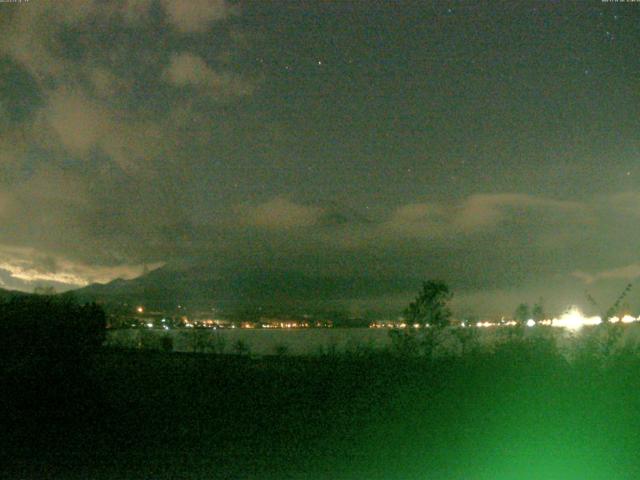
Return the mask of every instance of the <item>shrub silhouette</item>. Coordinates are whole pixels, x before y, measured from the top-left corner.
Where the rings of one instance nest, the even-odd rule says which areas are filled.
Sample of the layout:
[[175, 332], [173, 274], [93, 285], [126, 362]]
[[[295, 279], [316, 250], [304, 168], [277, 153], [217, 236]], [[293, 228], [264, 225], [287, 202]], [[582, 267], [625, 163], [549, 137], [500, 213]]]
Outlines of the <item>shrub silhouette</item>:
[[165, 334], [161, 339], [161, 349], [166, 352], [172, 352], [174, 348], [174, 344], [173, 337], [167, 334]]
[[234, 343], [233, 348], [236, 354], [242, 356], [251, 354], [250, 353], [250, 348], [248, 344], [244, 341], [240, 339]]
[[0, 352], [5, 361], [5, 368], [22, 368], [34, 363], [41, 364], [45, 360], [54, 362], [75, 361], [80, 357], [102, 345], [105, 339], [106, 317], [102, 308], [95, 304], [79, 305], [73, 297], [68, 295], [54, 296], [27, 295], [12, 298], [5, 302], [0, 302]]
[[46, 432], [64, 431], [71, 425], [94, 421], [102, 412], [101, 391], [92, 374], [92, 353], [102, 345], [105, 339], [106, 319], [103, 309], [96, 304], [80, 305], [70, 295], [56, 296], [25, 295], [0, 302], [0, 385], [0, 404], [4, 405], [0, 418], [11, 419], [16, 429], [30, 429], [30, 435], [39, 435], [39, 431]]

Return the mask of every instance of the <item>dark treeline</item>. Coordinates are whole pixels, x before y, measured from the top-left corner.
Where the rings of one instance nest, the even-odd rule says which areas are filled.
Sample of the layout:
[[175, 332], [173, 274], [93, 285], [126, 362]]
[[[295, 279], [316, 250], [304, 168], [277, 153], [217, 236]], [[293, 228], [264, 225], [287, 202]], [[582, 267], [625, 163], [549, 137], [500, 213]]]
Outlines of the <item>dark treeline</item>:
[[[63, 433], [73, 430], [77, 425], [88, 422], [102, 414], [100, 388], [92, 373], [90, 365], [93, 357], [104, 341], [106, 324], [104, 311], [96, 304], [80, 305], [72, 295], [27, 295], [23, 294], [0, 299], [0, 426], [4, 433], [0, 442], [0, 451], [10, 447], [22, 448], [27, 458], [40, 448], [50, 448], [62, 440]], [[58, 432], [41, 445], [37, 440], [39, 432]]]
[[6, 360], [15, 362], [14, 368], [26, 367], [28, 363], [50, 360], [75, 360], [80, 356], [102, 345], [104, 341], [106, 324], [105, 314], [101, 307], [95, 304], [80, 305], [72, 295], [24, 295], [12, 297], [4, 301], [0, 301], [0, 347]]

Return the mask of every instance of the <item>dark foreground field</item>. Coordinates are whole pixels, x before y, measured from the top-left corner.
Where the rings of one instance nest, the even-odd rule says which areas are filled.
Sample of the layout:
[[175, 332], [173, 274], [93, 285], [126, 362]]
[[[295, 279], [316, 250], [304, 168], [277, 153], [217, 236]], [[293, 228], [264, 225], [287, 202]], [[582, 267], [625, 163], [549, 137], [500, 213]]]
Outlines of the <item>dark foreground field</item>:
[[93, 355], [89, 363], [77, 368], [48, 365], [3, 377], [2, 401], [1, 468], [3, 478], [64, 479], [427, 479], [640, 479], [640, 358], [630, 352], [606, 359], [588, 358], [570, 365], [548, 345], [518, 341], [497, 347], [496, 351], [469, 354], [462, 358], [429, 361], [382, 354], [251, 360], [243, 357], [104, 350]]

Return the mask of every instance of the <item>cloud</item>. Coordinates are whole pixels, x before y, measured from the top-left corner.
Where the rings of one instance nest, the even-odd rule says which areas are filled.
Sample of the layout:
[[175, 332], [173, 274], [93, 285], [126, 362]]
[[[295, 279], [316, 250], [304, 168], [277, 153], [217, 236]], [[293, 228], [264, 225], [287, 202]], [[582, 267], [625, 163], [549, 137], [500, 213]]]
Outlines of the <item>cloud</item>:
[[503, 223], [514, 223], [524, 212], [539, 211], [539, 215], [552, 214], [566, 215], [585, 220], [588, 207], [578, 202], [563, 201], [523, 194], [504, 193], [502, 194], [478, 194], [472, 195], [455, 204], [431, 203], [418, 203], [408, 204], [397, 208], [383, 225], [384, 230], [410, 236], [421, 236], [432, 237], [458, 235], [467, 235], [493, 229]]
[[[220, 52], [212, 51], [208, 35], [189, 42], [192, 47], [206, 46], [213, 59], [224, 53], [225, 71], [216, 70], [195, 54], [167, 54], [166, 45], [171, 45], [176, 33], [162, 24], [166, 20], [182, 33], [205, 31], [212, 24], [238, 12], [224, 1], [156, 2], [152, 0], [116, 0], [112, 2], [65, 0], [55, 2], [32, 2], [24, 8], [11, 8], [8, 16], [0, 17], [0, 56], [8, 60], [3, 67], [29, 84], [28, 89], [19, 83], [0, 95], [0, 245], [20, 245], [31, 250], [2, 257], [3, 282], [42, 280], [78, 285], [93, 279], [103, 281], [115, 276], [129, 276], [144, 260], [150, 263], [184, 254], [190, 244], [210, 244], [210, 237], [199, 239], [189, 230], [190, 218], [188, 193], [201, 168], [211, 161], [212, 132], [232, 130], [224, 113], [202, 111], [202, 99], [227, 100], [252, 93], [252, 84], [242, 76], [231, 72], [235, 40], [224, 32], [215, 35]], [[28, 105], [27, 113], [15, 120], [1, 96], [18, 94], [27, 90], [23, 104]], [[56, 271], [43, 272], [41, 258], [55, 258]], [[189, 88], [188, 96], [167, 86], [168, 81], [179, 88]], [[166, 12], [165, 18], [151, 13], [159, 7]], [[207, 154], [193, 151], [207, 144]], [[103, 265], [93, 272], [90, 266]]]
[[118, 0], [110, 2], [105, 2], [100, 7], [109, 11], [112, 16], [118, 16], [127, 23], [136, 23], [141, 21], [147, 17], [153, 4], [153, 0]]
[[429, 204], [425, 203], [413, 203], [399, 207], [393, 212], [388, 220], [381, 225], [382, 229], [393, 235], [412, 236], [435, 236], [442, 235], [447, 229], [447, 223], [450, 221], [445, 217], [448, 213], [448, 207], [433, 203]]
[[191, 0], [187, 1], [171, 0], [162, 0], [162, 4], [170, 22], [174, 25], [177, 30], [184, 33], [201, 32], [206, 31], [213, 22], [224, 20], [230, 16], [238, 13], [237, 8], [228, 4], [225, 0]]
[[168, 82], [178, 87], [198, 87], [202, 93], [206, 94], [215, 98], [225, 98], [252, 94], [253, 88], [251, 84], [238, 75], [228, 72], [218, 72], [209, 67], [202, 58], [193, 54], [186, 52], [182, 52], [172, 56], [168, 67], [165, 72], [165, 77]]
[[316, 207], [303, 205], [295, 203], [283, 197], [276, 197], [276, 198], [255, 206], [243, 205], [236, 209], [241, 216], [243, 223], [247, 226], [271, 229], [286, 229], [298, 227], [308, 227], [318, 225], [323, 215], [323, 209]]
[[2, 219], [7, 214], [9, 207], [9, 196], [7, 193], [0, 190], [0, 219]]
[[24, 154], [25, 146], [15, 134], [15, 129], [13, 133], [8, 125], [3, 125], [0, 122], [0, 128], [6, 129], [8, 130], [7, 135], [0, 139], [0, 189], [3, 184], [11, 184], [11, 176], [21, 162], [21, 158]]
[[20, 64], [42, 85], [52, 78], [59, 78], [67, 76], [76, 69], [68, 70], [74, 63], [63, 56], [53, 53], [61, 50], [60, 32], [66, 27], [87, 21], [91, 18], [106, 10], [101, 7], [102, 2], [79, 0], [61, 0], [54, 2], [32, 2], [24, 8], [13, 8], [11, 14], [7, 15], [0, 24], [0, 52], [5, 54]]
[[[142, 262], [177, 261], [196, 256], [243, 265], [252, 261], [266, 268], [281, 267], [316, 275], [346, 272], [415, 279], [433, 275], [446, 276], [469, 288], [486, 289], [489, 281], [503, 286], [520, 278], [556, 274], [576, 273], [585, 279], [635, 275], [634, 239], [638, 232], [640, 193], [629, 192], [575, 202], [519, 193], [473, 194], [454, 201], [425, 202], [415, 198], [394, 209], [383, 201], [370, 210], [379, 216], [370, 219], [329, 203], [308, 204], [280, 188], [299, 169], [290, 162], [280, 163], [289, 175], [262, 174], [271, 154], [296, 156], [299, 129], [272, 118], [269, 108], [221, 108], [220, 103], [252, 96], [256, 81], [237, 72], [258, 68], [232, 64], [239, 50], [248, 55], [254, 38], [237, 22], [215, 25], [238, 14], [237, 2], [206, 0], [62, 0], [53, 2], [29, 2], [0, 19], [0, 53], [30, 88], [14, 81], [6, 94], [22, 100], [0, 107], [0, 241], [0, 280], [8, 284], [20, 280], [25, 288], [37, 280], [72, 285], [140, 274]], [[257, 184], [268, 200], [260, 203], [239, 195]], [[317, 194], [316, 186], [343, 175], [309, 178], [308, 194]], [[336, 184], [336, 198], [349, 195]], [[23, 115], [15, 115], [14, 105], [25, 106]], [[611, 266], [630, 264], [630, 268], [611, 270]], [[20, 245], [24, 250], [8, 250], [7, 245]], [[271, 140], [280, 133], [277, 146]]]
[[119, 95], [128, 94], [132, 88], [131, 82], [117, 76], [107, 68], [103, 67], [97, 67], [87, 70], [87, 75], [93, 87], [93, 91], [99, 99], [109, 100]]
[[13, 15], [6, 16], [3, 20], [0, 36], [0, 51], [17, 62], [38, 80], [43, 81], [45, 76], [60, 74], [64, 69], [63, 65], [53, 57], [50, 51], [50, 44], [54, 39], [54, 26], [58, 23], [53, 18], [50, 23], [44, 21], [48, 9], [41, 1], [24, 8], [13, 8]]
[[179, 148], [179, 133], [172, 123], [173, 116], [153, 121], [125, 110], [109, 108], [98, 102], [89, 100], [82, 91], [71, 91], [65, 87], [50, 93], [46, 107], [42, 109], [35, 123], [40, 127], [34, 137], [39, 138], [41, 147], [53, 151], [62, 147], [66, 153], [81, 159], [88, 159], [90, 154], [97, 148], [104, 153], [127, 174], [143, 175], [148, 178], [153, 176], [155, 168], [154, 161], [163, 162], [162, 153]]
[[70, 153], [80, 156], [86, 156], [92, 147], [97, 144], [100, 138], [107, 133], [111, 126], [106, 111], [80, 95], [72, 93], [63, 88], [52, 94], [49, 100], [49, 105], [45, 111], [45, 115], [50, 126], [58, 136], [62, 144]]
[[463, 232], [469, 232], [488, 227], [495, 227], [501, 222], [518, 215], [522, 210], [538, 210], [543, 211], [575, 214], [584, 212], [585, 205], [575, 202], [558, 200], [524, 194], [504, 193], [500, 194], [482, 194], [469, 196], [459, 207], [453, 223]]
[[162, 266], [162, 262], [146, 265], [142, 264], [110, 266], [93, 265], [75, 261], [61, 256], [44, 255], [40, 252], [31, 248], [9, 246], [0, 244], [0, 269], [8, 273], [8, 282], [5, 276], [5, 284], [9, 285], [9, 281], [13, 280], [24, 288], [25, 284], [33, 286], [43, 283], [52, 283], [63, 287], [74, 288], [87, 285], [91, 283], [104, 283], [116, 278], [130, 279], [139, 276], [146, 270], [153, 270]]
[[79, 226], [89, 200], [87, 186], [81, 176], [49, 167], [41, 169], [31, 175], [29, 179], [15, 184], [3, 190], [3, 195], [6, 199], [6, 208], [3, 214], [3, 227], [0, 231], [0, 242], [27, 245], [37, 245], [44, 250], [54, 247], [60, 247], [64, 245], [76, 247], [84, 239], [78, 237]]
[[610, 196], [609, 198], [604, 201], [615, 211], [622, 214], [635, 217], [640, 217], [640, 192], [626, 191], [628, 192], [620, 192]]
[[[107, 154], [126, 174], [152, 176], [158, 162], [170, 161], [184, 151], [186, 128], [191, 146], [201, 138], [205, 141], [212, 135], [204, 113], [194, 113], [203, 97], [226, 100], [252, 94], [253, 84], [241, 75], [231, 72], [228, 63], [225, 71], [217, 71], [206, 64], [202, 58], [190, 53], [181, 53], [171, 56], [167, 69], [163, 38], [151, 44], [138, 39], [123, 49], [119, 41], [105, 49], [103, 34], [115, 29], [125, 42], [132, 39], [116, 28], [118, 21], [139, 22], [140, 35], [150, 35], [157, 20], [150, 14], [154, 4], [153, 0], [117, 0], [113, 2], [62, 0], [58, 2], [36, 2], [24, 8], [10, 9], [12, 14], [0, 20], [0, 55], [4, 54], [13, 61], [9, 68], [18, 68], [28, 73], [43, 104], [18, 127], [29, 146], [50, 151], [53, 157], [67, 154], [84, 160], [97, 151]], [[195, 29], [233, 14], [237, 9], [222, 1], [197, 1], [190, 2], [163, 2], [169, 18], [183, 27]], [[180, 87], [192, 87], [187, 102], [182, 95], [167, 95], [166, 81]], [[221, 40], [220, 50], [226, 53], [236, 44], [229, 35]], [[4, 131], [9, 115], [4, 108], [0, 114], [0, 126]], [[93, 34], [77, 37], [77, 30], [90, 28]], [[132, 64], [132, 58], [143, 59], [143, 68], [137, 68], [140, 62]], [[223, 128], [225, 119], [217, 115], [216, 124]]]
[[579, 270], [572, 272], [572, 276], [581, 280], [587, 284], [591, 284], [601, 280], [618, 280], [623, 279], [629, 281], [635, 280], [640, 277], [640, 263], [634, 263], [632, 264], [621, 267], [599, 271], [594, 273], [589, 273]]

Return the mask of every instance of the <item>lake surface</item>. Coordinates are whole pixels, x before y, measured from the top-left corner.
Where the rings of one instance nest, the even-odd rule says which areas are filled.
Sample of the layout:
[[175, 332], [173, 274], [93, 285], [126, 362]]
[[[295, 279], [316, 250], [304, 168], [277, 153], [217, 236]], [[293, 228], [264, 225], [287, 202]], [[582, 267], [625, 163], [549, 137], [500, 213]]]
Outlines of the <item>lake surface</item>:
[[[173, 350], [180, 352], [202, 351], [220, 353], [236, 353], [241, 347], [244, 353], [255, 355], [272, 355], [278, 353], [293, 355], [305, 355], [335, 352], [339, 353], [356, 351], [360, 349], [384, 349], [392, 345], [389, 329], [354, 328], [302, 329], [238, 329], [213, 330], [205, 329], [176, 329], [167, 331], [152, 329], [135, 329], [109, 330], [107, 336], [107, 346], [138, 348], [161, 349], [163, 337], [171, 338]], [[552, 329], [561, 350], [569, 355], [580, 342], [584, 332], [593, 331], [586, 327], [581, 331], [573, 332], [560, 328]], [[617, 347], [640, 345], [640, 324], [624, 325], [624, 332], [618, 342]], [[498, 340], [506, 330], [498, 328], [476, 329], [478, 341], [483, 344], [490, 344]], [[448, 335], [443, 342], [443, 348], [450, 353], [459, 353], [461, 345], [454, 335]], [[526, 336], [537, 336], [541, 331], [534, 327], [525, 331]]]
[[181, 352], [193, 352], [195, 344], [197, 350], [207, 350], [222, 353], [233, 353], [238, 342], [242, 342], [251, 354], [260, 355], [271, 355], [279, 351], [291, 355], [302, 355], [315, 354], [330, 351], [342, 352], [365, 348], [381, 349], [391, 345], [388, 329], [355, 328], [351, 329], [334, 328], [326, 329], [237, 329], [204, 330], [182, 329], [165, 331], [149, 329], [110, 330], [107, 336], [107, 345], [137, 348], [160, 348], [161, 337], [166, 336], [173, 338], [173, 350]]

